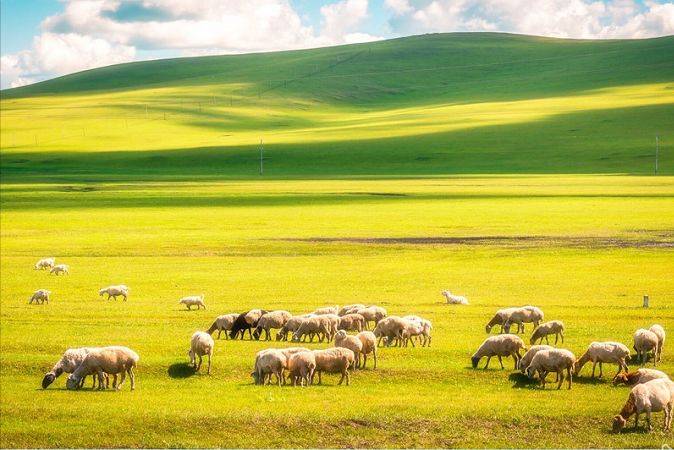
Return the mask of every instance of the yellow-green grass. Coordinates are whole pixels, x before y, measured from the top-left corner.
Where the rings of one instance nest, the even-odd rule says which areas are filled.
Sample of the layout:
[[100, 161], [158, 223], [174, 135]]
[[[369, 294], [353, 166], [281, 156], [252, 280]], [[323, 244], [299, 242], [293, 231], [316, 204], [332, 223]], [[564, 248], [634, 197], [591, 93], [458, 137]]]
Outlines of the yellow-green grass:
[[[322, 446], [655, 447], [671, 442], [671, 435], [662, 434], [661, 414], [655, 414], [656, 432], [610, 434], [611, 419], [627, 398], [628, 389], [609, 384], [616, 367], [605, 367], [604, 381], [590, 382], [587, 366], [572, 390], [537, 389], [512, 373], [512, 360], [506, 361], [506, 370], [471, 370], [469, 357], [485, 337], [484, 325], [499, 306], [533, 304], [544, 308], [547, 319], [563, 319], [567, 327], [565, 346], [580, 355], [592, 340], [618, 340], [630, 345], [633, 330], [657, 322], [674, 331], [673, 274], [674, 179], [670, 177], [584, 176], [509, 176], [400, 179], [396, 180], [250, 181], [174, 183], [3, 184], [1, 222], [1, 366], [0, 445], [5, 447], [42, 446], [192, 446], [301, 447]], [[430, 348], [381, 348], [378, 369], [353, 372], [351, 386], [336, 386], [337, 376], [326, 376], [323, 388], [255, 387], [249, 375], [255, 352], [276, 343], [217, 341], [212, 374], [180, 378], [191, 332], [208, 327], [216, 315], [259, 307], [303, 313], [320, 306], [357, 302], [381, 304], [392, 314], [418, 314], [434, 321], [433, 342]], [[136, 392], [67, 391], [62, 376], [46, 391], [39, 389], [42, 376], [69, 346], [127, 344], [140, 354]], [[53, 256], [71, 267], [71, 275], [57, 277], [31, 269], [38, 257]], [[96, 295], [99, 288], [113, 282], [131, 286], [129, 302], [104, 302]], [[182, 295], [205, 293], [208, 310], [187, 312], [176, 303]], [[53, 290], [50, 305], [28, 305], [28, 296], [39, 287]], [[470, 306], [443, 305], [442, 288], [470, 297]], [[673, 352], [666, 346], [661, 369], [674, 373]], [[398, 238], [394, 241], [348, 241], [354, 238]], [[651, 309], [640, 308], [643, 294], [651, 295]], [[434, 244], [404, 239], [434, 237]], [[485, 238], [450, 242], [439, 238]]]

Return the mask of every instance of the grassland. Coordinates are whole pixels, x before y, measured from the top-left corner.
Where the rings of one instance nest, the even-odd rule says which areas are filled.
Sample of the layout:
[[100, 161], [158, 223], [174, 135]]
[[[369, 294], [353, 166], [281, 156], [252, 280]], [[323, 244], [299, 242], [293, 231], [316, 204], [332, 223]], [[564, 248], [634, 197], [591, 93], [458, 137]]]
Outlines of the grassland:
[[[610, 433], [610, 422], [627, 397], [627, 389], [581, 376], [571, 391], [540, 390], [509, 369], [471, 370], [468, 358], [485, 337], [484, 325], [499, 306], [534, 303], [567, 325], [567, 347], [579, 355], [592, 340], [619, 340], [629, 345], [633, 330], [657, 322], [674, 331], [674, 158], [671, 145], [674, 116], [673, 37], [638, 41], [570, 41], [492, 34], [428, 35], [362, 45], [279, 53], [145, 62], [94, 70], [2, 93], [0, 125], [0, 447], [514, 447], [654, 447], [673, 443], [657, 421], [655, 432]], [[337, 378], [328, 376], [325, 386], [300, 389], [253, 386], [249, 375], [255, 352], [271, 344], [254, 341], [217, 341], [212, 376], [192, 375], [185, 368], [190, 334], [209, 325], [216, 315], [259, 307], [305, 312], [320, 306], [357, 302], [382, 304], [393, 314], [417, 313], [434, 321], [434, 336], [431, 348], [383, 348], [378, 369], [355, 372], [351, 387], [336, 386]], [[40, 389], [41, 378], [68, 346], [126, 344], [141, 354], [136, 392], [65, 391], [63, 377], [47, 390]], [[57, 278], [31, 269], [37, 258], [51, 255], [71, 266], [71, 275]], [[103, 302], [96, 289], [116, 282], [131, 286], [129, 302]], [[191, 293], [205, 293], [208, 311], [183, 311], [176, 301]], [[442, 288], [469, 296], [471, 306], [455, 308], [442, 303]], [[27, 305], [30, 294], [39, 287], [53, 290], [53, 302], [44, 306]], [[654, 135], [661, 134], [660, 176], [652, 176]], [[259, 138], [265, 141], [265, 174], [258, 176]], [[674, 374], [674, 358], [666, 347], [662, 369]], [[650, 294], [652, 308], [640, 308], [642, 295]]]

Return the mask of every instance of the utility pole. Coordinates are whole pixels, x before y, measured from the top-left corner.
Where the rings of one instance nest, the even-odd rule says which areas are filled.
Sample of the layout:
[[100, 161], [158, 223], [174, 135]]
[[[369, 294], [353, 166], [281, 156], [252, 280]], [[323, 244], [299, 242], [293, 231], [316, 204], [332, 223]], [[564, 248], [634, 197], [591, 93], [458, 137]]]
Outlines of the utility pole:
[[264, 175], [263, 174], [263, 143], [262, 138], [260, 138], [259, 155], [259, 160], [260, 164], [259, 171], [260, 176]]
[[655, 162], [655, 175], [658, 175], [658, 169], [659, 149], [659, 135], [656, 135], [656, 143]]

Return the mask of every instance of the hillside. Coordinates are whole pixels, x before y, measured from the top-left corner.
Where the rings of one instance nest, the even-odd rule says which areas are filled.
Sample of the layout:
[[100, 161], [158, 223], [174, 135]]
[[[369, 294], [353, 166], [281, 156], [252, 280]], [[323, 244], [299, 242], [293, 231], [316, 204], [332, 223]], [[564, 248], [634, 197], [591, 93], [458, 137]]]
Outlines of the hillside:
[[457, 33], [416, 36], [372, 43], [310, 50], [243, 55], [172, 59], [125, 64], [82, 72], [29, 86], [2, 92], [2, 175], [5, 180], [168, 178], [242, 178], [259, 176], [259, 140], [264, 142], [266, 177], [414, 176], [471, 173], [652, 173], [655, 134], [661, 135], [661, 173], [674, 173], [672, 150], [674, 122], [674, 37], [643, 40], [581, 41], [486, 33]]

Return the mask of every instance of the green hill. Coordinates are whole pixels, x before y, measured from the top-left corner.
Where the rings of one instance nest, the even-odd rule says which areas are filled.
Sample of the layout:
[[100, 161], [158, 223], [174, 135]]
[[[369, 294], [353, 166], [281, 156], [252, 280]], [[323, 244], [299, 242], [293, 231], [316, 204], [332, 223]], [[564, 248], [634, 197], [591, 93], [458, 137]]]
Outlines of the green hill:
[[656, 135], [661, 135], [661, 171], [674, 173], [674, 149], [674, 37], [643, 40], [583, 41], [488, 33], [457, 33], [416, 36], [372, 43], [308, 50], [243, 55], [172, 59], [124, 64], [87, 71], [2, 92], [2, 175], [6, 179], [171, 178], [235, 178], [258, 176], [260, 138], [264, 141], [266, 177], [408, 176], [465, 173], [651, 173]]

